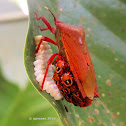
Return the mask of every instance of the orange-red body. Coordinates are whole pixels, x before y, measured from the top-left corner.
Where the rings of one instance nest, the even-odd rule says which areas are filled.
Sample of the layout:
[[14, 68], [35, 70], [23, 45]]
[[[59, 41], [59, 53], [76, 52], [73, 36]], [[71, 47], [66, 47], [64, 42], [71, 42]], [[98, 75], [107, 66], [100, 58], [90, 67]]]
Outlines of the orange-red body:
[[56, 42], [47, 37], [42, 37], [42, 38], [37, 49], [38, 50], [40, 46], [40, 45], [43, 40], [49, 42], [58, 46], [59, 52], [51, 56], [48, 62], [47, 67], [44, 78], [42, 84], [41, 89], [42, 91], [44, 83], [48, 70], [49, 66], [53, 60], [56, 55], [59, 55], [54, 63], [55, 67], [55, 70], [53, 78], [59, 89], [64, 97], [67, 101], [72, 103], [77, 106], [84, 107], [91, 105], [93, 99], [97, 97], [99, 97], [95, 74], [93, 66], [89, 52], [86, 43], [85, 38], [85, 34], [84, 29], [80, 26], [73, 26], [66, 24], [65, 24], [57, 19], [56, 18], [52, 12], [46, 7], [51, 13], [53, 15], [54, 19], [54, 23], [56, 26], [55, 28], [51, 26], [47, 20], [43, 17], [38, 18], [36, 13], [35, 12], [37, 21], [38, 20], [42, 19], [42, 21], [46, 24], [47, 28], [40, 28], [41, 31], [48, 30], [50, 30], [55, 36]]
[[88, 49], [86, 44], [85, 37], [84, 29], [80, 26], [77, 27], [62, 23], [63, 22], [57, 22], [55, 23], [57, 27], [56, 28], [55, 34], [56, 44], [57, 44], [59, 49], [59, 53], [64, 59], [66, 61], [69, 63], [70, 69], [72, 72], [75, 80], [81, 93], [82, 93], [83, 98], [87, 96], [89, 99], [93, 100], [94, 97], [99, 97], [97, 85], [93, 66]]

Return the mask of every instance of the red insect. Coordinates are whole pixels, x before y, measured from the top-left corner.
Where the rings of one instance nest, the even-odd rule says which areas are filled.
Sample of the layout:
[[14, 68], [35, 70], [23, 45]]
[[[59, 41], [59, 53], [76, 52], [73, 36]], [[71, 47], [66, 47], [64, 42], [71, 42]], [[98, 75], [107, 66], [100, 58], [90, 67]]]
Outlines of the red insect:
[[37, 17], [37, 13], [35, 13], [37, 21], [38, 20], [42, 20], [48, 28], [42, 28], [39, 26], [41, 31], [48, 30], [50, 30], [55, 36], [56, 42], [55, 42], [51, 39], [47, 37], [42, 37], [37, 48], [36, 53], [37, 53], [42, 42], [42, 41], [46, 41], [56, 45], [57, 47], [58, 45], [59, 52], [52, 55], [49, 60], [47, 66], [44, 78], [42, 83], [41, 90], [42, 92], [44, 83], [48, 70], [49, 66], [52, 62], [55, 56], [59, 55], [58, 56], [54, 62], [53, 64], [55, 65], [55, 70], [53, 78], [59, 89], [64, 97], [67, 101], [72, 103], [77, 106], [84, 107], [91, 105], [93, 99], [97, 97], [99, 97], [97, 85], [93, 66], [87, 47], [85, 39], [85, 35], [84, 30], [81, 26], [72, 26], [64, 23], [58, 20], [50, 10], [46, 7], [45, 8], [50, 11], [54, 18], [54, 23], [57, 27], [52, 27], [46, 19], [45, 17], [41, 16], [42, 17]]

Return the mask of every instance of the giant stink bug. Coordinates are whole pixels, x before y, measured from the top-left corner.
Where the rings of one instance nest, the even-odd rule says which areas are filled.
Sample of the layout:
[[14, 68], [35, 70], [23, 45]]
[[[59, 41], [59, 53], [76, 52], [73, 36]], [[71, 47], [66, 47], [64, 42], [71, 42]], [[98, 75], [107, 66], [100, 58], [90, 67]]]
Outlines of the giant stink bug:
[[[53, 78], [59, 89], [64, 97], [67, 101], [72, 103], [77, 106], [84, 107], [91, 105], [93, 99], [99, 97], [95, 74], [92, 62], [88, 50], [85, 39], [85, 34], [84, 29], [80, 26], [73, 26], [66, 24], [61, 21], [58, 20], [50, 10], [46, 7], [45, 7], [51, 14], [54, 18], [54, 23], [57, 27], [52, 27], [49, 23], [46, 18], [42, 16], [40, 17], [37, 16], [37, 13], [35, 13], [37, 21], [38, 20], [42, 20], [48, 28], [42, 28], [39, 26], [41, 31], [48, 30], [50, 30], [55, 36], [56, 41], [55, 43], [52, 39], [43, 36], [40, 41], [37, 48], [36, 52], [36, 54], [43, 40], [44, 41], [45, 41], [53, 44], [57, 46], [58, 46], [59, 52], [52, 55], [48, 61], [46, 70], [42, 84], [40, 89], [43, 90], [43, 87], [44, 83], [48, 70], [49, 66], [52, 62], [55, 66], [55, 70]], [[54, 56], [58, 56], [54, 62], [53, 63]]]

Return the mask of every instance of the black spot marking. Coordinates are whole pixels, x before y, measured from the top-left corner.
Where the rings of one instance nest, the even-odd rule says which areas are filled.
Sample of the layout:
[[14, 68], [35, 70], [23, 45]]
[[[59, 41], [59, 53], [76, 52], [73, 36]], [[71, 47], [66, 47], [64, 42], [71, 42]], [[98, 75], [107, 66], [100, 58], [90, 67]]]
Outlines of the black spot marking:
[[66, 112], [68, 112], [68, 110], [66, 106], [64, 105]]

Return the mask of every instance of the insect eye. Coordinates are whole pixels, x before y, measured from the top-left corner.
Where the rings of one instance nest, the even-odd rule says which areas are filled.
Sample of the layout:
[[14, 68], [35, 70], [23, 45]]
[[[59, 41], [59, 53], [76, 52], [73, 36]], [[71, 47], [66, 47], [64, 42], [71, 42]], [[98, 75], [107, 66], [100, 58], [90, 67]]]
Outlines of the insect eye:
[[54, 72], [53, 79], [55, 83], [55, 84], [59, 84], [60, 79], [58, 75], [55, 73]]
[[72, 76], [68, 73], [64, 73], [61, 78], [62, 82], [67, 86], [71, 86], [73, 83]]
[[55, 69], [57, 73], [59, 73], [63, 71], [64, 65], [64, 61], [60, 60], [59, 60], [55, 66]]
[[71, 84], [71, 79], [69, 79], [63, 82], [67, 83], [65, 84], [67, 85]]
[[59, 73], [61, 69], [60, 67], [56, 66], [56, 72]]
[[54, 82], [57, 86], [58, 82], [58, 81], [54, 80]]

